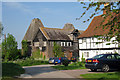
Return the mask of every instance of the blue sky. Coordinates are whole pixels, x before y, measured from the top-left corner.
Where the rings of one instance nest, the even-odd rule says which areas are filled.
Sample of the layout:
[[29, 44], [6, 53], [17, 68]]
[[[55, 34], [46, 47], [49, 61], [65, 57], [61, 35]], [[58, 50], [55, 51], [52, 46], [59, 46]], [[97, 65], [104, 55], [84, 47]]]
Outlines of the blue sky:
[[87, 29], [88, 25], [90, 24], [91, 20], [89, 22], [85, 23], [81, 22], [88, 19], [90, 15], [94, 10], [94, 8], [91, 8], [89, 12], [83, 17], [79, 20], [76, 20], [76, 18], [78, 18], [82, 14], [85, 9], [83, 9], [83, 5], [82, 5], [78, 2], [3, 2], [2, 5], [2, 23], [4, 27], [4, 34], [10, 33], [11, 34], [15, 37], [17, 42], [18, 42], [18, 48], [21, 48], [21, 42], [31, 22], [33, 18], [39, 18], [42, 22], [45, 27], [58, 28], [63, 28], [64, 24], [67, 23], [72, 23], [75, 27], [76, 28], [80, 30], [84, 30]]

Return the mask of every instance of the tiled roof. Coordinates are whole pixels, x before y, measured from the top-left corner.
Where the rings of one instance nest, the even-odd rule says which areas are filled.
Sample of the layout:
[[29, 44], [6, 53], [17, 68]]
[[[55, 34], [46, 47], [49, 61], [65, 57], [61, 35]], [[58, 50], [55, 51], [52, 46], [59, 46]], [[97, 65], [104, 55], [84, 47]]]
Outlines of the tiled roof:
[[73, 29], [69, 30], [61, 29], [56, 28], [52, 28], [40, 27], [40, 29], [44, 35], [48, 40], [71, 40], [68, 35], [69, 34], [73, 31]]
[[39, 29], [39, 27], [44, 27], [40, 19], [36, 18], [34, 19], [33, 19], [25, 35], [23, 39], [24, 40], [30, 41], [33, 40], [33, 39], [38, 31]]
[[[48, 41], [49, 40], [71, 40], [70, 37], [71, 36], [67, 36], [73, 32], [73, 30], [75, 30], [74, 26], [72, 26], [74, 25], [69, 23], [65, 24], [65, 25], [63, 29], [55, 28], [50, 28], [44, 27], [40, 19], [36, 18], [34, 19], [33, 19], [23, 39], [23, 40], [32, 41], [35, 37], [38, 31], [41, 30], [41, 31]], [[84, 31], [79, 30], [79, 33], [82, 33]]]
[[[104, 19], [104, 17], [100, 15], [101, 16], [98, 16], [94, 17], [94, 18], [88, 27], [82, 34], [77, 37], [79, 38], [90, 37], [94, 37], [96, 35], [103, 35], [108, 34], [109, 30], [110, 30], [110, 26], [105, 26], [104, 29], [102, 25], [101, 27], [100, 24]], [[110, 17], [112, 16], [108, 16], [103, 23], [103, 25], [107, 23], [108, 20], [110, 20], [114, 19]], [[120, 18], [120, 14], [116, 15], [117, 14], [111, 14], [115, 17], [116, 16]]]

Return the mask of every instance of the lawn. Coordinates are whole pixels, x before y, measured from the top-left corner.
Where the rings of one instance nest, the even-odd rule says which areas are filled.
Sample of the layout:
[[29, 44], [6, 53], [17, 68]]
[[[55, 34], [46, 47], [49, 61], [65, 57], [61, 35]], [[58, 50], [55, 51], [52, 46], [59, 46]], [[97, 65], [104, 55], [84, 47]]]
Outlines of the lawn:
[[24, 73], [25, 71], [20, 65], [13, 63], [2, 63], [2, 77], [3, 79], [1, 80], [5, 79], [3, 80], [9, 80], [7, 79], [11, 80], [10, 79], [12, 80], [14, 76], [19, 76], [19, 75]]
[[52, 66], [54, 68], [60, 70], [69, 70], [82, 69], [86, 69], [84, 65], [85, 64], [80, 62], [76, 62], [71, 64], [70, 64], [67, 66], [62, 65]]
[[108, 73], [101, 73], [87, 74], [83, 74], [79, 76], [81, 76], [87, 80], [120, 80], [120, 72], [110, 72]]

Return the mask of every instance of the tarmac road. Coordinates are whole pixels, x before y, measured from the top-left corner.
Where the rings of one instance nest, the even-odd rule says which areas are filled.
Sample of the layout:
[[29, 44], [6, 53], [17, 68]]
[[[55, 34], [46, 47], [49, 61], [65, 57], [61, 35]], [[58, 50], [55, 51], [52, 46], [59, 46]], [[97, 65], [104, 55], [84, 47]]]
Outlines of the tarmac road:
[[52, 68], [51, 66], [56, 66], [54, 65], [36, 65], [38, 66], [33, 66], [23, 67], [25, 70], [25, 74], [23, 74], [19, 77], [22, 78], [67, 78], [65, 79], [69, 78], [67, 79], [72, 79], [75, 78], [73, 79], [77, 80], [75, 79], [80, 80], [82, 79], [78, 79], [76, 78], [81, 78], [80, 75], [80, 74], [93, 73], [95, 72], [90, 72], [90, 70], [89, 69], [85, 69], [71, 70], [57, 70]]

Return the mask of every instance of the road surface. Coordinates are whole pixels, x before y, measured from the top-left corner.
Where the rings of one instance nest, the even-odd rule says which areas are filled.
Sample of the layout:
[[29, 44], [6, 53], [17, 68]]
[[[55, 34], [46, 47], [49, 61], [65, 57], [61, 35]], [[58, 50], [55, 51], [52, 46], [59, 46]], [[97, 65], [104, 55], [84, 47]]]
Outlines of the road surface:
[[82, 78], [80, 75], [80, 74], [93, 73], [95, 72], [90, 72], [90, 70], [89, 69], [85, 69], [71, 70], [57, 70], [52, 68], [51, 66], [56, 66], [54, 65], [36, 65], [38, 66], [33, 66], [23, 67], [25, 70], [25, 74], [21, 74], [20, 78], [71, 78], [69, 79], [74, 78]]

